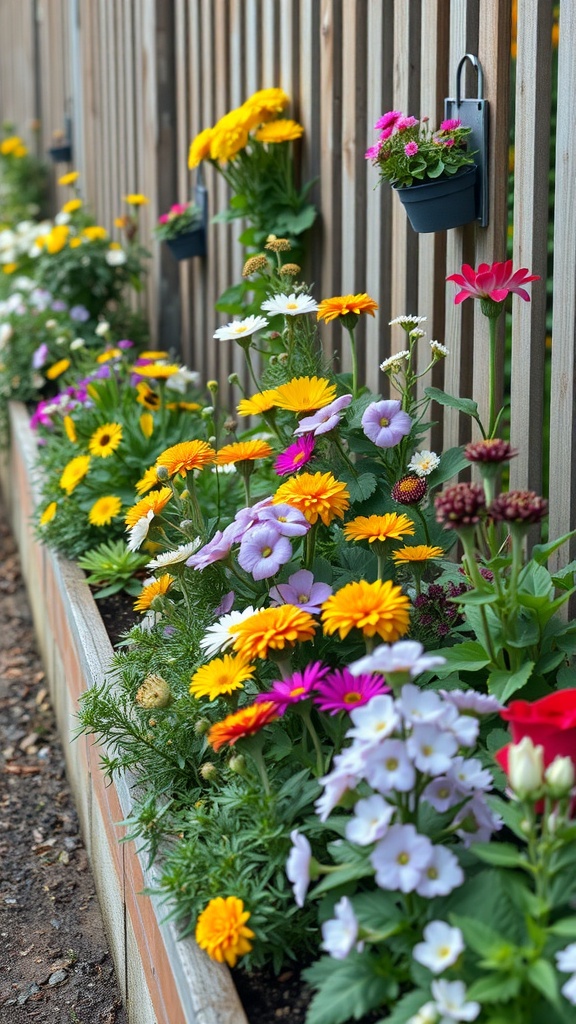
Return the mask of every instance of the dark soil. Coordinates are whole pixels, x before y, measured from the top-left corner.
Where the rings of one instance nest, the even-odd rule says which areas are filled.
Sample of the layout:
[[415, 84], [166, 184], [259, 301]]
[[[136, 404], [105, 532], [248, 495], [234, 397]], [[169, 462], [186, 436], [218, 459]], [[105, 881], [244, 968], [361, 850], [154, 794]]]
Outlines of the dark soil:
[[14, 545], [6, 526], [6, 515], [0, 514], [0, 775], [0, 1021], [13, 1024], [125, 1024], [126, 1020], [71, 794], [64, 773], [64, 759], [48, 697], [44, 675], [35, 644], [33, 628]]

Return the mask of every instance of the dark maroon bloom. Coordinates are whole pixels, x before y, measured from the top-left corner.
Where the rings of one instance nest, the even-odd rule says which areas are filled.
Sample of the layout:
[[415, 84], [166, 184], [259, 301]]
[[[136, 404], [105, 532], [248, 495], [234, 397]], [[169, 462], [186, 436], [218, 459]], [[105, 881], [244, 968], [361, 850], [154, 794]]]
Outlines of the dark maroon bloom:
[[474, 525], [479, 522], [485, 510], [485, 496], [483, 488], [480, 484], [462, 482], [448, 488], [435, 498], [436, 521], [444, 524], [446, 528], [455, 528]]
[[519, 491], [503, 492], [495, 498], [489, 510], [489, 514], [493, 520], [514, 523], [534, 524], [539, 522], [547, 515], [548, 507], [548, 502], [533, 491]]
[[391, 494], [392, 498], [397, 502], [404, 505], [414, 505], [419, 503], [423, 498], [427, 491], [427, 483], [425, 478], [420, 478], [414, 475], [408, 474], [395, 483], [392, 489]]
[[510, 460], [518, 454], [517, 450], [513, 449], [507, 441], [495, 438], [480, 441], [467, 444], [464, 451], [465, 456], [470, 462], [493, 463], [499, 463]]

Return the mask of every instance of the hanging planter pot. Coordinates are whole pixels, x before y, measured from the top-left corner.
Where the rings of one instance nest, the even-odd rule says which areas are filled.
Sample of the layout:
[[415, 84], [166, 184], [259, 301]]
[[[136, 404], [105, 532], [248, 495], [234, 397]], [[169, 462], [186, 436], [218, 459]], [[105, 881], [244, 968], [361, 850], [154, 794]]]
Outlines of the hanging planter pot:
[[206, 232], [204, 224], [201, 225], [181, 234], [175, 238], [166, 240], [166, 244], [176, 260], [181, 261], [196, 256], [206, 256]]
[[54, 163], [70, 163], [72, 160], [72, 147], [70, 142], [62, 142], [64, 143], [51, 147], [48, 151]]
[[472, 166], [452, 177], [426, 181], [421, 184], [400, 188], [393, 186], [406, 210], [407, 215], [413, 229], [418, 233], [427, 233], [445, 230], [468, 224], [476, 219], [476, 166]]

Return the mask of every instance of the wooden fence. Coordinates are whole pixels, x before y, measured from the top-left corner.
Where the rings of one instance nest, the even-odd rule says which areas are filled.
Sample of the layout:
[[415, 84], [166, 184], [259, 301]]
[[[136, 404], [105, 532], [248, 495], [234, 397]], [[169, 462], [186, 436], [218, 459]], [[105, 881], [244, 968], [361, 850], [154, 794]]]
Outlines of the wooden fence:
[[[511, 463], [512, 485], [541, 491], [544, 457], [543, 422], [550, 416], [550, 535], [557, 536], [574, 524], [576, 499], [574, 380], [576, 341], [576, 150], [570, 139], [575, 78], [576, 5], [569, 0], [339, 0], [2, 0], [0, 7], [0, 114], [29, 135], [31, 120], [40, 119], [39, 147], [43, 152], [68, 115], [72, 118], [75, 167], [81, 171], [86, 199], [110, 231], [127, 191], [143, 191], [152, 200], [142, 215], [145, 239], [159, 213], [192, 193], [186, 158], [190, 139], [260, 87], [281, 86], [292, 98], [290, 112], [307, 130], [298, 154], [300, 178], [318, 177], [312, 196], [322, 215], [313, 231], [307, 272], [317, 298], [365, 290], [380, 303], [377, 319], [360, 323], [358, 337], [365, 380], [376, 391], [386, 387], [378, 363], [403, 343], [401, 331], [387, 327], [391, 318], [407, 311], [427, 316], [428, 337], [443, 341], [451, 353], [434, 381], [456, 395], [474, 395], [483, 411], [487, 405], [487, 328], [477, 303], [453, 304], [454, 287], [444, 279], [463, 264], [504, 259], [511, 246], [514, 263], [542, 276], [533, 286], [530, 304], [513, 298], [510, 432], [520, 456]], [[466, 52], [477, 54], [484, 70], [484, 94], [490, 104], [490, 220], [486, 229], [474, 225], [434, 235], [414, 235], [389, 187], [375, 188], [376, 172], [364, 158], [378, 115], [391, 108], [441, 119], [444, 96], [454, 95], [456, 64]], [[236, 225], [211, 225], [208, 257], [178, 266], [155, 242], [146, 302], [160, 344], [180, 346], [186, 359], [207, 378], [225, 378], [240, 367], [237, 352], [211, 339], [222, 318], [213, 311], [217, 295], [240, 278], [243, 259]], [[557, 116], [553, 244], [554, 268], [551, 348], [547, 348], [546, 278], [548, 273], [550, 129]], [[470, 423], [448, 409], [443, 421], [444, 446], [467, 440]], [[211, 215], [225, 209], [228, 194], [222, 178], [209, 166], [207, 174]], [[336, 354], [343, 340], [338, 329], [329, 325], [322, 329], [328, 351]], [[513, 209], [509, 220], [510, 138], [514, 139]], [[557, 110], [552, 110], [552, 72], [557, 44]], [[551, 373], [551, 409], [544, 409], [545, 373]], [[557, 557], [560, 562], [575, 554], [566, 547]], [[559, 10], [559, 31], [552, 26]]]

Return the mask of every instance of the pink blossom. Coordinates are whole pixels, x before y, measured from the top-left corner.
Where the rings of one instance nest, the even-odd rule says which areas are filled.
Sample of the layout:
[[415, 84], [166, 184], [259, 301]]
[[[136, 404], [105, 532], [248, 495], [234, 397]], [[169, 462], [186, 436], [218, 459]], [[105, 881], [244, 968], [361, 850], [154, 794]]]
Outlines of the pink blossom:
[[389, 127], [393, 127], [402, 115], [402, 111], [389, 111], [380, 117], [377, 121], [374, 126], [376, 130], [381, 129], [386, 129]]
[[448, 119], [441, 122], [439, 130], [442, 131], [453, 131], [461, 126], [461, 119]]
[[274, 468], [277, 475], [286, 475], [295, 473], [308, 463], [312, 457], [314, 449], [314, 436], [309, 434], [300, 438], [283, 452], [279, 454], [274, 464]]
[[495, 262], [491, 265], [484, 263], [480, 264], [477, 271], [467, 264], [462, 265], [461, 273], [448, 276], [445, 280], [454, 281], [461, 289], [456, 295], [454, 300], [455, 304], [459, 304], [469, 297], [483, 299], [489, 298], [496, 302], [501, 302], [505, 300], [510, 292], [516, 293], [525, 301], [530, 301], [529, 293], [522, 286], [534, 280], [540, 280], [540, 275], [531, 275], [526, 267], [513, 272], [511, 260], [503, 262]]
[[415, 141], [411, 141], [405, 145], [404, 150], [407, 157], [413, 156], [417, 154], [419, 149], [418, 145]]
[[365, 153], [365, 160], [376, 160], [378, 157], [381, 144], [381, 140], [380, 140], [368, 149]]
[[169, 219], [169, 215], [167, 213], [159, 216], [158, 221], [161, 224], [165, 224], [167, 223]]
[[415, 126], [418, 124], [418, 120], [412, 116], [406, 117], [401, 117], [396, 123], [395, 127], [398, 132], [406, 130]]

